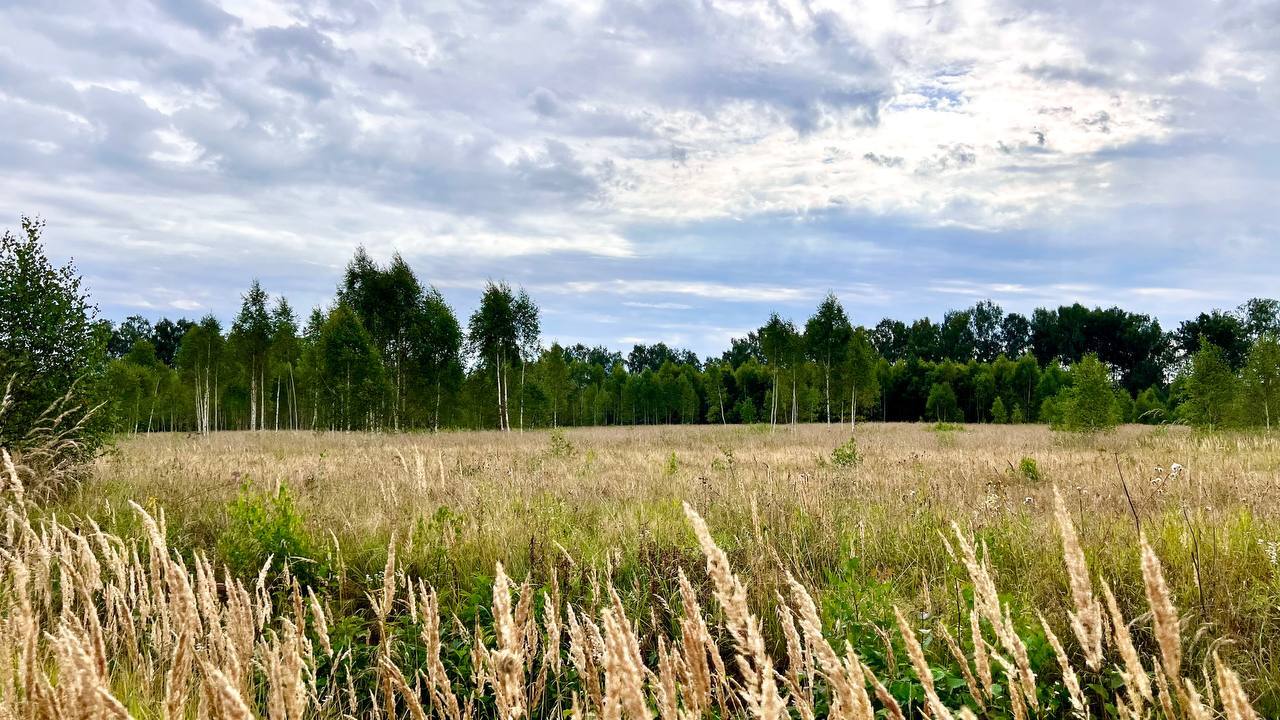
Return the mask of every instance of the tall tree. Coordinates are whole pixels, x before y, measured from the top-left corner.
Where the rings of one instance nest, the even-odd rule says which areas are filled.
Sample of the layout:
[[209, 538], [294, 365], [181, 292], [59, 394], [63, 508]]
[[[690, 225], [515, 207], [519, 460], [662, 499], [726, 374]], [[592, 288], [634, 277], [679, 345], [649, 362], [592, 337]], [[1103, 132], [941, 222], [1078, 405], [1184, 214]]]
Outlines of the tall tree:
[[1248, 349], [1248, 334], [1244, 325], [1235, 315], [1217, 310], [1206, 313], [1201, 313], [1195, 318], [1181, 323], [1176, 333], [1176, 344], [1185, 357], [1190, 357], [1200, 351], [1203, 342], [1207, 342], [1219, 348], [1222, 357], [1232, 369], [1238, 369], [1243, 366]]
[[795, 361], [801, 344], [799, 332], [791, 321], [784, 321], [777, 313], [773, 313], [768, 322], [758, 332], [764, 356], [772, 371], [773, 379], [773, 388], [770, 409], [770, 426], [776, 426], [779, 404], [779, 394], [781, 373], [786, 369], [791, 369], [793, 378], [793, 422], [795, 417], [794, 374]]
[[828, 293], [815, 312], [805, 324], [804, 340], [806, 351], [811, 360], [821, 365], [824, 377], [824, 392], [825, 418], [827, 423], [831, 423], [831, 377], [832, 367], [838, 365], [844, 360], [853, 330], [848, 317], [839, 301], [833, 293]]
[[1067, 429], [1080, 432], [1096, 432], [1113, 429], [1119, 420], [1115, 410], [1115, 392], [1112, 388], [1109, 369], [1093, 354], [1087, 354], [1080, 361], [1073, 365], [1070, 371], [1071, 385], [1063, 391], [1057, 404], [1062, 420], [1062, 425]]
[[274, 407], [273, 414], [274, 428], [278, 430], [281, 426], [280, 417], [281, 398], [283, 394], [286, 415], [285, 424], [286, 429], [297, 429], [299, 422], [297, 407], [295, 372], [301, 349], [298, 337], [298, 325], [296, 315], [287, 300], [282, 295], [277, 300], [271, 312], [271, 332], [269, 352], [274, 390]]
[[1280, 341], [1275, 334], [1269, 332], [1260, 336], [1254, 343], [1250, 351], [1242, 374], [1243, 388], [1243, 401], [1248, 412], [1261, 414], [1265, 427], [1270, 430], [1273, 410], [1280, 409]]
[[190, 384], [194, 395], [194, 408], [197, 433], [206, 434], [218, 428], [218, 369], [222, 361], [223, 341], [220, 322], [213, 315], [207, 315], [184, 334], [175, 361], [180, 372]]
[[1230, 418], [1233, 404], [1237, 397], [1238, 379], [1224, 351], [1206, 338], [1201, 340], [1200, 348], [1192, 357], [1185, 374], [1183, 388], [1185, 399], [1179, 409], [1184, 419], [1192, 425], [1214, 428], [1225, 426]]
[[1024, 315], [1015, 312], [1006, 314], [1001, 322], [1000, 335], [1004, 354], [1010, 358], [1018, 358], [1031, 349], [1031, 324]]
[[1280, 300], [1265, 298], [1252, 298], [1244, 303], [1237, 309], [1237, 313], [1249, 338], [1254, 341], [1267, 335], [1280, 336]]
[[468, 322], [468, 350], [495, 379], [495, 383], [498, 424], [500, 430], [510, 430], [508, 406], [507, 373], [513, 359], [519, 357], [520, 349], [514, 296], [508, 284], [488, 282], [479, 305]]
[[543, 377], [551, 396], [552, 422], [552, 427], [559, 427], [559, 410], [566, 403], [569, 386], [569, 376], [568, 369], [563, 348], [557, 343], [553, 343], [550, 348], [545, 351], [541, 360]]
[[266, 390], [265, 377], [272, 330], [270, 315], [267, 308], [269, 297], [255, 278], [249, 289], [242, 297], [242, 305], [233, 322], [229, 341], [244, 365], [249, 381], [250, 412], [248, 430], [262, 430], [265, 413], [264, 397]]
[[1002, 324], [1005, 316], [1002, 308], [989, 299], [976, 303], [969, 311], [970, 329], [974, 345], [974, 355], [979, 362], [990, 363], [1003, 352]]
[[414, 359], [417, 364], [417, 374], [423, 387], [432, 398], [431, 426], [436, 430], [440, 429], [441, 401], [445, 388], [454, 386], [456, 377], [462, 374], [461, 364], [462, 332], [457, 317], [436, 288], [430, 287], [424, 294], [413, 332]]
[[330, 402], [326, 412], [330, 428], [344, 430], [377, 429], [381, 423], [379, 413], [389, 389], [383, 364], [375, 343], [355, 312], [345, 304], [340, 303], [331, 310], [320, 329], [317, 344], [321, 375], [321, 385]]
[[855, 428], [860, 405], [865, 408], [871, 405], [879, 395], [880, 388], [877, 375], [879, 359], [868, 333], [860, 327], [850, 335], [845, 356], [847, 360], [847, 372], [850, 384], [850, 428]]
[[[8, 388], [11, 402], [0, 426], [0, 445], [16, 446], [49, 406], [69, 391], [82, 406], [91, 407], [97, 405], [97, 381], [106, 366], [106, 336], [95, 329], [96, 310], [82, 287], [82, 279], [71, 262], [58, 268], [48, 260], [42, 244], [43, 221], [23, 216], [19, 234], [6, 230], [0, 238], [0, 387]], [[107, 428], [108, 418], [91, 419], [90, 431], [80, 440], [86, 453], [96, 450]]]
[[524, 429], [524, 394], [526, 367], [528, 360], [535, 357], [540, 349], [540, 328], [539, 309], [522, 287], [516, 296], [512, 305], [516, 343], [521, 364], [519, 422], [520, 431]]

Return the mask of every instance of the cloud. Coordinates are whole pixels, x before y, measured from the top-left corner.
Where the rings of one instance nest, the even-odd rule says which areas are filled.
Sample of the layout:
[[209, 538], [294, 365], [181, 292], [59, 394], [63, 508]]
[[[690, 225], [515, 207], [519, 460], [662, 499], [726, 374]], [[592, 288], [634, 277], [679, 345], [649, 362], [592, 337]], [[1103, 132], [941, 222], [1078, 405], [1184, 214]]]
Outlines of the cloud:
[[[564, 2], [296, 3], [235, 0], [63, 1], [0, 6], [8, 40], [0, 53], [0, 213], [11, 226], [22, 211], [47, 215], [54, 252], [79, 259], [108, 313], [212, 310], [226, 315], [249, 277], [259, 275], [303, 306], [325, 301], [355, 243], [383, 256], [401, 249], [427, 280], [455, 290], [463, 313], [486, 278], [506, 277], [545, 294], [558, 336], [612, 341], [619, 333], [601, 318], [617, 316], [640, 338], [672, 333], [706, 351], [731, 327], [755, 327], [772, 308], [801, 318], [829, 287], [840, 292], [857, 316], [939, 314], [947, 305], [991, 295], [1017, 307], [1079, 299], [1125, 302], [1165, 316], [1272, 288], [1264, 270], [1280, 262], [1273, 200], [1279, 192], [1280, 18], [1270, 2], [1098, 4], [1007, 0], [911, 4], [698, 0]], [[721, 329], [660, 327], [691, 298]]]

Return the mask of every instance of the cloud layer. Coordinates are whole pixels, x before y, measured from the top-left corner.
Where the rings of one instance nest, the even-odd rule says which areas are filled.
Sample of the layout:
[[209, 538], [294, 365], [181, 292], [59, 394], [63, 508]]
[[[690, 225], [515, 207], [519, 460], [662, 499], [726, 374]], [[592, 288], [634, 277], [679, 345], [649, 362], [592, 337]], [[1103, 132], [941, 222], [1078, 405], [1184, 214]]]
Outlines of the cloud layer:
[[1280, 189], [1280, 5], [1274, 2], [1147, 2], [1125, 3], [962, 1], [651, 0], [268, 3], [251, 0], [54, 0], [42, 4], [0, 3], [7, 38], [0, 60], [0, 212], [11, 227], [21, 212], [45, 214], [54, 253], [76, 258], [107, 315], [229, 313], [252, 275], [302, 306], [326, 300], [356, 243], [385, 258], [396, 248], [466, 313], [486, 278], [524, 283], [545, 306], [549, 336], [612, 344], [658, 338], [709, 352], [776, 309], [801, 319], [828, 289], [838, 292], [860, 322], [928, 314], [990, 296], [1017, 310], [1066, 301], [1123, 304], [1173, 321], [1205, 306], [1233, 306], [1251, 294], [1275, 294], [1271, 270], [1280, 265], [1274, 199]]

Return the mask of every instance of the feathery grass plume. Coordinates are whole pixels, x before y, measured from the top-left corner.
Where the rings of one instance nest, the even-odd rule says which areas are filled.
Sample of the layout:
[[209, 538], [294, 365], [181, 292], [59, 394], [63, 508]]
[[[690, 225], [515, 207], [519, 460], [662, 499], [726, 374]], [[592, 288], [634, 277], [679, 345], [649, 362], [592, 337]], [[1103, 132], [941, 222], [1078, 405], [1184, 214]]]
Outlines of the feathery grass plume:
[[1055, 485], [1054, 490], [1055, 515], [1062, 541], [1063, 557], [1068, 573], [1075, 612], [1067, 612], [1072, 628], [1085, 655], [1087, 668], [1097, 671], [1101, 665], [1103, 653], [1103, 634], [1101, 608], [1093, 593], [1093, 588], [1084, 553], [1080, 545], [1078, 536], [1059, 490]]
[[254, 715], [238, 690], [235, 684], [214, 665], [208, 662], [202, 661], [201, 668], [205, 684], [213, 701], [218, 716], [224, 720], [254, 720]]
[[1076, 717], [1086, 720], [1089, 716], [1087, 704], [1082, 692], [1078, 677], [1059, 639], [1045, 619], [1043, 615], [1038, 613], [1038, 618], [1057, 659], [1063, 675], [1063, 684], [1067, 687], [1069, 699]]
[[550, 593], [544, 592], [544, 624], [546, 639], [542, 663], [558, 676], [560, 671], [562, 652], [561, 642], [563, 627], [561, 620], [561, 595], [557, 572], [553, 567]]
[[625, 615], [621, 601], [611, 584], [607, 589], [613, 604], [600, 614], [604, 631], [604, 664], [605, 690], [602, 716], [603, 720], [617, 720], [624, 717], [630, 720], [649, 720], [654, 716], [645, 699], [644, 685], [646, 674], [637, 639]]
[[18, 473], [15, 465], [9, 452], [5, 448], [0, 448], [0, 455], [3, 459], [3, 464], [8, 480], [8, 487], [6, 488], [13, 496], [14, 500], [19, 506], [23, 506], [25, 490]]
[[387, 558], [383, 574], [382, 594], [380, 600], [373, 603], [377, 614], [380, 621], [385, 621], [391, 609], [396, 593], [396, 540], [394, 532], [388, 541]]
[[971, 696], [981, 712], [985, 712], [985, 704], [983, 694], [971, 669], [968, 660], [963, 651], [944, 623], [938, 622], [937, 628], [953, 658], [960, 668]]
[[[681, 666], [685, 681], [683, 688], [686, 708], [693, 717], [700, 717], [703, 711], [709, 707], [712, 701], [712, 689], [711, 672], [708, 662], [708, 652], [715, 649], [694, 589], [681, 568], [677, 570], [683, 612], [680, 622], [680, 643], [682, 659]], [[717, 652], [714, 657], [720, 660]]]
[[924, 656], [922, 648], [913, 628], [909, 624], [899, 608], [895, 604], [894, 611], [900, 633], [903, 638], [910, 659], [925, 694], [931, 713], [936, 720], [951, 720], [953, 716], [950, 712], [942, 703], [936, 691], [931, 670]]
[[447, 720], [460, 720], [461, 713], [459, 703], [440, 656], [441, 650], [439, 604], [435, 589], [428, 590], [424, 582], [419, 581], [419, 600], [422, 625], [420, 636], [426, 649], [426, 667], [427, 679], [431, 688], [434, 706], [438, 708]]
[[524, 668], [522, 634], [516, 624], [511, 603], [510, 581], [501, 564], [497, 563], [492, 595], [492, 614], [494, 619], [497, 648], [488, 655], [495, 698], [502, 720], [514, 720], [524, 715]]
[[860, 663], [860, 670], [864, 677], [869, 680], [874, 690], [876, 697], [884, 707], [888, 718], [892, 720], [906, 720], [905, 715], [897, 701], [870, 668], [865, 663]]
[[803, 700], [807, 706], [812, 704], [812, 683], [809, 684], [808, 693], [804, 687], [804, 682], [808, 675], [802, 676], [803, 668], [805, 664], [805, 654], [799, 632], [797, 628], [793, 611], [787, 606], [784, 599], [778, 594], [777, 599], [778, 604], [777, 609], [778, 618], [786, 646], [786, 656], [788, 660], [785, 673], [782, 678], [790, 695], [798, 700]]
[[334, 654], [329, 634], [326, 614], [323, 606], [311, 587], [307, 587], [307, 593], [317, 637], [325, 654], [331, 658]]
[[663, 720], [679, 720], [678, 702], [679, 698], [677, 681], [679, 656], [668, 649], [665, 637], [659, 635], [658, 640], [658, 671], [656, 675], [651, 676], [658, 702], [659, 717]]
[[1110, 619], [1114, 642], [1123, 662], [1122, 676], [1131, 695], [1133, 708], [1136, 713], [1141, 714], [1143, 700], [1154, 703], [1154, 697], [1151, 690], [1149, 677], [1141, 662], [1131, 637], [1127, 624], [1120, 611], [1112, 590], [1106, 581], [1102, 579], [1101, 586]]
[[1258, 717], [1244, 691], [1238, 675], [1222, 661], [1216, 650], [1212, 653], [1221, 702], [1226, 720], [1257, 720]]
[[973, 646], [974, 666], [983, 691], [989, 699], [992, 695], [993, 680], [990, 662], [982, 632], [980, 615], [977, 608], [972, 607], [969, 614], [971, 642]]
[[409, 687], [403, 674], [399, 668], [388, 656], [382, 655], [379, 660], [382, 671], [389, 677], [394, 688], [400, 694], [409, 710], [411, 720], [427, 720], [427, 715], [416, 692]]
[[1173, 699], [1167, 679], [1163, 673], [1157, 672], [1155, 676], [1157, 691], [1156, 695], [1161, 707], [1164, 717], [1169, 718], [1175, 718], [1175, 713]]
[[684, 506], [685, 514], [693, 528], [707, 561], [708, 574], [712, 580], [716, 597], [725, 613], [728, 627], [737, 647], [737, 659], [744, 684], [741, 695], [750, 713], [761, 720], [776, 720], [784, 714], [786, 705], [777, 688], [773, 664], [766, 651], [759, 623], [748, 607], [745, 588], [732, 572], [726, 555], [715, 542], [701, 516], [686, 502]]
[[1025, 644], [1021, 637], [1016, 633], [1008, 605], [1004, 610], [1004, 617], [1003, 632], [1000, 636], [1002, 643], [1014, 656], [1018, 671], [1017, 676], [1023, 687], [1025, 701], [1032, 710], [1038, 709], [1038, 701], [1035, 674], [1031, 667], [1028, 652]]
[[1212, 720], [1213, 714], [1212, 710], [1206, 706], [1202, 697], [1190, 679], [1184, 678], [1185, 707], [1190, 720]]
[[1169, 681], [1176, 686], [1181, 687], [1181, 646], [1179, 618], [1163, 575], [1160, 561], [1150, 546], [1144, 533], [1140, 538], [1142, 558], [1142, 572], [1147, 598], [1152, 611], [1153, 628], [1160, 650], [1160, 657], [1163, 669]]
[[[822, 634], [821, 622], [814, 601], [805, 588], [788, 572], [786, 576], [799, 619], [800, 625], [811, 652], [815, 655], [821, 673], [831, 687], [833, 716], [853, 718], [857, 720], [869, 720], [875, 716], [865, 688], [865, 680], [862, 676], [860, 659], [848, 648], [845, 661], [852, 660], [856, 673], [850, 672], [850, 666], [840, 659], [835, 651]], [[855, 683], [854, 674], [858, 676]]]

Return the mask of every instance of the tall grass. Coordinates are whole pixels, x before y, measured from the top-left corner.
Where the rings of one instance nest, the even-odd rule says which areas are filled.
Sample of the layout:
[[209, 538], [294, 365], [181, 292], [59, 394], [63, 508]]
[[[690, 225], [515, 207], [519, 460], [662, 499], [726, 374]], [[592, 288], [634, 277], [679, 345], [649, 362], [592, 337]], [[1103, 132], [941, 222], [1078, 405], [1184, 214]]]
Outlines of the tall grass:
[[[943, 446], [923, 427], [868, 427], [858, 433], [859, 463], [839, 467], [827, 459], [848, 437], [821, 427], [774, 435], [731, 430], [566, 433], [574, 453], [556, 452], [546, 435], [346, 436], [284, 435], [138, 439], [99, 463], [90, 481], [57, 505], [18, 499], [32, 471], [17, 454], [7, 464], [0, 572], [0, 713], [15, 717], [443, 717], [757, 718], [986, 717], [1253, 717], [1272, 688], [1266, 665], [1274, 644], [1246, 610], [1273, 601], [1276, 583], [1260, 541], [1274, 530], [1275, 499], [1259, 494], [1275, 478], [1276, 445], [1266, 436], [1153, 436], [1127, 429], [1113, 437], [1061, 444], [1041, 429], [973, 429]], [[1032, 484], [1011, 463], [1034, 455], [1046, 480]], [[1133, 467], [1176, 462], [1189, 470], [1140, 478]]]

